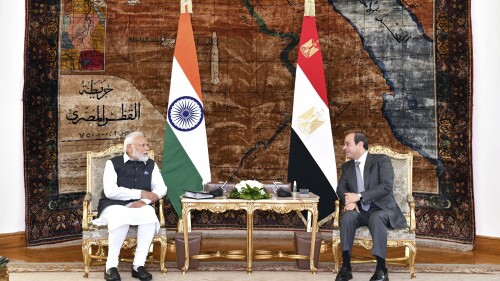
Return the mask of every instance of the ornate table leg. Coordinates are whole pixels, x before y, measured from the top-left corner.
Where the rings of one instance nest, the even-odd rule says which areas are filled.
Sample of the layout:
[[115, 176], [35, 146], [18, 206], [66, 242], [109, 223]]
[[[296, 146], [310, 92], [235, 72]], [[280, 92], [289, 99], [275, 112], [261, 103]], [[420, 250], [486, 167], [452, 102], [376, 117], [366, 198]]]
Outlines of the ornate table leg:
[[247, 273], [250, 274], [252, 273], [252, 269], [253, 249], [253, 212], [252, 208], [248, 208], [247, 211]]
[[316, 206], [311, 209], [312, 219], [311, 239], [311, 244], [310, 242], [311, 247], [310, 252], [310, 268], [312, 273], [316, 275], [317, 269], [314, 265], [315, 240], [317, 232], [318, 211]]
[[182, 210], [183, 224], [184, 242], [185, 258], [184, 267], [181, 269], [184, 275], [187, 271], [189, 267], [189, 257], [190, 259], [189, 252], [188, 229], [188, 223], [189, 207], [187, 207], [183, 202], [182, 206]]

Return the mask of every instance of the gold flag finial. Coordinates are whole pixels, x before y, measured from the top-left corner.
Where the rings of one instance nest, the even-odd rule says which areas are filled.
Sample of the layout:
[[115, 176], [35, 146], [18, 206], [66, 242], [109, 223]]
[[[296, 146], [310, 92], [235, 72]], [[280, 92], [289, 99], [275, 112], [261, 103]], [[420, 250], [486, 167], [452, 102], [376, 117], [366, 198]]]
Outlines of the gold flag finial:
[[313, 0], [305, 0], [304, 8], [305, 8], [304, 12], [304, 16], [315, 16], [315, 1]]
[[191, 13], [192, 15], [192, 0], [180, 0], [180, 4], [181, 8], [180, 9], [180, 13]]

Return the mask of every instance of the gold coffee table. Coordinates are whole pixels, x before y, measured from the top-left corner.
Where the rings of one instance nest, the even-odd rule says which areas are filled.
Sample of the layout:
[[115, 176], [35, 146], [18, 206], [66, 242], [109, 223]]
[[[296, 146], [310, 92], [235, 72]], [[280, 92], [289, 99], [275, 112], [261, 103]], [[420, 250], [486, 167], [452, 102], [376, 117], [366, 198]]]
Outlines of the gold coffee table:
[[309, 197], [299, 197], [297, 193], [292, 197], [273, 197], [269, 199], [255, 200], [232, 199], [226, 198], [203, 199], [202, 200], [181, 197], [183, 223], [185, 254], [185, 261], [182, 273], [186, 273], [189, 267], [189, 261], [190, 257], [189, 253], [188, 234], [190, 227], [189, 223], [191, 210], [208, 210], [212, 212], [219, 213], [231, 210], [245, 210], [247, 215], [247, 243], [246, 251], [236, 250], [223, 252], [219, 251], [212, 254], [202, 254], [196, 255], [190, 258], [197, 259], [206, 259], [216, 257], [221, 257], [229, 259], [247, 260], [247, 273], [252, 273], [252, 260], [268, 259], [277, 255], [273, 252], [264, 250], [253, 250], [253, 215], [256, 210], [264, 210], [273, 211], [284, 214], [293, 211], [308, 211], [308, 224], [307, 231], [311, 231], [311, 247], [309, 256], [279, 253], [279, 258], [302, 259], [310, 259], [310, 271], [315, 274], [317, 270], [314, 265], [314, 257], [315, 239], [317, 231], [318, 209], [319, 196], [309, 192]]

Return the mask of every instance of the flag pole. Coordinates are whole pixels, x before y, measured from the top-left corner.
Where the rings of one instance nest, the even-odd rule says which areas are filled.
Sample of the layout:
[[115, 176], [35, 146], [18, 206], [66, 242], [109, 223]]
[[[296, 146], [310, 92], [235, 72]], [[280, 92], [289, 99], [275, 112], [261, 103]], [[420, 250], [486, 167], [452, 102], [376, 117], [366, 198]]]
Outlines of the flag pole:
[[304, 16], [315, 16], [315, 1], [313, 0], [305, 0], [304, 7]]
[[335, 211], [334, 202], [337, 198], [335, 191], [337, 184], [337, 174], [329, 105], [321, 49], [316, 25], [315, 0], [304, 0], [304, 14], [299, 44], [295, 83], [288, 169], [288, 178], [290, 182], [296, 181], [299, 188], [307, 188], [313, 193], [319, 196], [318, 211], [320, 224], [324, 224]]
[[170, 85], [170, 90], [168, 94], [168, 100], [161, 174], [168, 189], [167, 196], [176, 212], [181, 218], [182, 210], [181, 196], [187, 191], [203, 191], [203, 183], [210, 182], [211, 178], [204, 110], [199, 68], [195, 43], [191, 20], [192, 0], [181, 0], [179, 22], [172, 62]]
[[192, 10], [192, 0], [180, 0], [180, 13], [193, 13]]

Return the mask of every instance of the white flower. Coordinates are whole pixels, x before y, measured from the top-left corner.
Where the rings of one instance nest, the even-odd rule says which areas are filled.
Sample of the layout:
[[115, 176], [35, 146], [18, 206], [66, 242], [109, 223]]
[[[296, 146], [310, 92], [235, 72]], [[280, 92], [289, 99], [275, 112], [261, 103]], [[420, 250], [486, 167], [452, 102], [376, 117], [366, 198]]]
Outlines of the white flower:
[[242, 181], [238, 183], [234, 186], [238, 191], [239, 192], [241, 193], [242, 188], [246, 186], [242, 183], [244, 182]]
[[261, 188], [263, 187], [263, 184], [258, 181], [254, 180], [248, 180], [247, 182], [246, 180], [246, 185], [247, 183], [250, 187], [254, 187]]
[[257, 181], [253, 180], [243, 180], [236, 184], [235, 185], [233, 190], [229, 193], [229, 198], [236, 199], [241, 198], [239, 199], [253, 200], [266, 199], [270, 198], [269, 192], [265, 189], [263, 184]]
[[247, 187], [247, 185], [252, 188], [260, 188], [264, 187], [264, 185], [258, 181], [254, 180], [243, 180], [236, 184], [235, 187], [238, 191], [239, 192], [241, 192], [242, 188]]

